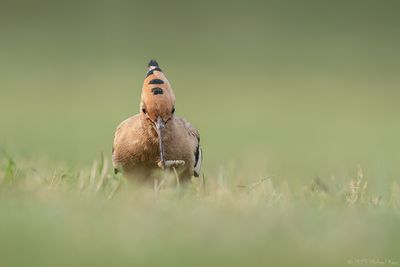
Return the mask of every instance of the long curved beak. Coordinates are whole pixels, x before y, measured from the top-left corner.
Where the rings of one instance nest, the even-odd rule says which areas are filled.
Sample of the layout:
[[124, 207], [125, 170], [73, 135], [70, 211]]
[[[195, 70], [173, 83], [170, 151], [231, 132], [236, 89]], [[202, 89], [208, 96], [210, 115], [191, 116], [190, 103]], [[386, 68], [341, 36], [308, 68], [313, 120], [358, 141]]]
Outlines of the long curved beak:
[[158, 135], [159, 141], [160, 159], [161, 167], [164, 168], [165, 166], [164, 152], [163, 139], [163, 130], [165, 126], [165, 124], [161, 117], [158, 117], [156, 123], [155, 121], [156, 131]]

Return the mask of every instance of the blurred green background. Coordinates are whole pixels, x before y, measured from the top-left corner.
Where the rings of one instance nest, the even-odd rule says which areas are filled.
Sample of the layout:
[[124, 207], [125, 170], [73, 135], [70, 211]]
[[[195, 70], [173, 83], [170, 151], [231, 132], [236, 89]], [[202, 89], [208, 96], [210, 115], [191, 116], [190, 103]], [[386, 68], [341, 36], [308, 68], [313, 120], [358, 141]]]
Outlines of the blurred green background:
[[189, 120], [200, 130], [204, 153], [204, 169], [206, 174], [228, 167], [250, 169], [254, 178], [270, 174], [289, 179], [310, 179], [316, 175], [353, 175], [356, 164], [361, 164], [371, 178], [379, 181], [400, 177], [399, 113], [400, 31], [399, 1], [100, 1], [1, 1], [0, 5], [0, 144], [11, 154], [31, 158], [46, 158], [53, 162], [63, 162], [77, 166], [86, 166], [102, 152], [110, 155], [114, 129], [118, 123], [139, 110], [140, 92], [148, 59], [157, 59], [172, 84], [177, 97], [177, 114]]

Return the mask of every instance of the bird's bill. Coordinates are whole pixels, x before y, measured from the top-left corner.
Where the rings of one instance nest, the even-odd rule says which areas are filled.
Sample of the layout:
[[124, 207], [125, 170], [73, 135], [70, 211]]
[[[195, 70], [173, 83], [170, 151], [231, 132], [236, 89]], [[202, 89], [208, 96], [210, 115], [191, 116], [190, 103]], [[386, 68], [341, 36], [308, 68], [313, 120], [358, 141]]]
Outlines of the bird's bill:
[[160, 158], [160, 162], [163, 169], [165, 165], [164, 153], [163, 138], [163, 130], [165, 126], [165, 124], [161, 117], [158, 117], [155, 123], [156, 129], [156, 131], [158, 135], [159, 142]]

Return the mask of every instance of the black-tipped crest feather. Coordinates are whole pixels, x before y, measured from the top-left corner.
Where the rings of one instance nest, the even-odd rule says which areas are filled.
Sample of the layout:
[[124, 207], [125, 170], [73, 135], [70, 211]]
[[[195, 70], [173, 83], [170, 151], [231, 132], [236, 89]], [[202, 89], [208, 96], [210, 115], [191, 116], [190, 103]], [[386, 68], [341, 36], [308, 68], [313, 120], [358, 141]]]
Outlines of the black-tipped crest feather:
[[158, 71], [162, 72], [162, 70], [158, 67], [153, 68], [155, 69], [151, 69], [147, 72], [146, 77], [147, 77], [153, 74], [155, 72], [153, 71]]
[[149, 84], [164, 84], [164, 81], [160, 79], [154, 79], [150, 81]]
[[159, 67], [159, 65], [157, 61], [153, 59], [149, 61], [151, 62], [148, 63], [148, 67], [154, 66], [155, 67]]

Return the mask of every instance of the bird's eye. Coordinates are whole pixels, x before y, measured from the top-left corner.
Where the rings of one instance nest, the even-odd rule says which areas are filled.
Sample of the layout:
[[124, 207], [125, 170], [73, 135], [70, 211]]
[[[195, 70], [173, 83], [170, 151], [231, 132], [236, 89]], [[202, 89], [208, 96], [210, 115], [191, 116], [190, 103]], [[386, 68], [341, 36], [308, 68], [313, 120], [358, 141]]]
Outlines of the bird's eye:
[[175, 108], [173, 106], [172, 113], [173, 115], [175, 111]]
[[142, 111], [145, 115], [146, 113], [146, 112], [145, 108], [142, 108]]

